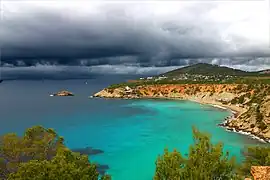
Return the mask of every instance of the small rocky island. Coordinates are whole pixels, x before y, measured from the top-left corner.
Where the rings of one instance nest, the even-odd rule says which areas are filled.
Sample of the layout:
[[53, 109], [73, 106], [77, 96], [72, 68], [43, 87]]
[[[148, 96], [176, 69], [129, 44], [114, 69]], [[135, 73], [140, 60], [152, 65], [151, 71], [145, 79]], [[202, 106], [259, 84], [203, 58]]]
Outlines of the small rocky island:
[[71, 92], [64, 90], [62, 91], [60, 91], [54, 94], [50, 95], [51, 96], [73, 96], [75, 95]]

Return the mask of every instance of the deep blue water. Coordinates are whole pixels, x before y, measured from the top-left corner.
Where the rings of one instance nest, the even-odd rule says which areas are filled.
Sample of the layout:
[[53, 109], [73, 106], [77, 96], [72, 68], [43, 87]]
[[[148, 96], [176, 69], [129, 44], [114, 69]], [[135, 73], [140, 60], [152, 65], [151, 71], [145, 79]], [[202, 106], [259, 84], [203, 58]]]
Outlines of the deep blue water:
[[[239, 161], [241, 157], [240, 150], [246, 145], [259, 143], [245, 136], [225, 131], [225, 130], [215, 125], [229, 115], [229, 112], [208, 106], [187, 101], [149, 100], [88, 99], [88, 96], [112, 83], [124, 81], [127, 77], [117, 78], [100, 77], [97, 79], [88, 80], [88, 84], [83, 83], [86, 80], [76, 80], [54, 81], [50, 80], [40, 81], [5, 81], [0, 86], [0, 109], [1, 119], [0, 134], [11, 132], [16, 132], [22, 134], [25, 129], [33, 125], [40, 125], [53, 128], [62, 136], [64, 136], [66, 144], [70, 149], [77, 148], [91, 147], [101, 149], [104, 153], [90, 157], [91, 160], [109, 166], [108, 172], [116, 180], [150, 180], [153, 176], [155, 168], [155, 161], [158, 155], [162, 153], [164, 148], [167, 147], [171, 150], [176, 147], [183, 154], [187, 153], [189, 145], [192, 144], [192, 131], [191, 127], [194, 125], [202, 131], [206, 131], [212, 134], [213, 142], [223, 141], [225, 145], [225, 149], [230, 151], [232, 155], [236, 155]], [[51, 97], [48, 95], [62, 89], [66, 89], [75, 93], [75, 97]]]

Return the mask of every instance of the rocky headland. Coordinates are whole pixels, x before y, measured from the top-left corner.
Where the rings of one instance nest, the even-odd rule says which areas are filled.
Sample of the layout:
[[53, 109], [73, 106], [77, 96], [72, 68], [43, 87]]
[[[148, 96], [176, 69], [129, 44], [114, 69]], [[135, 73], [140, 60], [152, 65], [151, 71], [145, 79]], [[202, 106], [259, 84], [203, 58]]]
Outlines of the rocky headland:
[[209, 104], [219, 108], [226, 108], [231, 110], [233, 115], [230, 117], [225, 119], [225, 121], [218, 125], [222, 126], [231, 131], [237, 132], [253, 136], [266, 142], [270, 142], [270, 86], [263, 84], [254, 86], [245, 84], [167, 84], [159, 84], [155, 85], [145, 85], [131, 86], [133, 87], [126, 86], [111, 88], [106, 88], [95, 94], [94, 97], [109, 98], [137, 99], [140, 98], [163, 98], [170, 99], [189, 100], [204, 104]]

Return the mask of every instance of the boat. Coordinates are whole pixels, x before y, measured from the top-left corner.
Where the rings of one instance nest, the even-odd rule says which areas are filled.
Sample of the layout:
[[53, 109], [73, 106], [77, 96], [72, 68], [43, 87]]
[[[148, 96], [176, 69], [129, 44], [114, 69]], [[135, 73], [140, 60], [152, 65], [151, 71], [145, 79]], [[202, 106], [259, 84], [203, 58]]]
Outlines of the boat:
[[4, 82], [2, 81], [4, 80], [0, 79], [0, 83]]

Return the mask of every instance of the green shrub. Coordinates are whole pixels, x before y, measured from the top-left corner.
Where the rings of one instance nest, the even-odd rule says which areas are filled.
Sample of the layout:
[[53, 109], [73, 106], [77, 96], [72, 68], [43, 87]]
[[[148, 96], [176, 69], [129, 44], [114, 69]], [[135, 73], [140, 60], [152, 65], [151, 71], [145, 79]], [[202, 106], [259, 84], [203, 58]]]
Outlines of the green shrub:
[[[75, 179], [90, 180], [98, 180], [99, 174], [96, 169], [96, 165], [90, 163], [87, 156], [81, 156], [80, 154], [74, 153], [65, 147], [63, 143], [64, 139], [56, 134], [56, 132], [52, 129], [46, 129], [40, 126], [34, 126], [34, 127], [27, 129], [23, 136], [21, 137], [13, 133], [6, 134], [0, 138], [0, 179], [17, 180], [52, 180], [56, 179], [61, 180]], [[109, 175], [102, 178], [108, 179]]]
[[238, 100], [239, 105], [240, 104], [243, 104], [245, 99], [245, 96], [243, 95], [241, 95]]
[[190, 146], [189, 153], [187, 158], [183, 157], [180, 152], [177, 151], [169, 152], [166, 148], [163, 155], [159, 156], [156, 162], [156, 169], [154, 179], [157, 180], [179, 180], [177, 179], [190, 180], [218, 179], [227, 180], [235, 179], [238, 177], [235, 173], [237, 169], [236, 168], [235, 157], [229, 158], [229, 152], [223, 153], [223, 144], [221, 143], [215, 144], [215, 145], [210, 142], [210, 136], [207, 134], [199, 132], [196, 128], [193, 128], [193, 133], [194, 145]]
[[68, 150], [60, 149], [52, 160], [31, 160], [25, 163], [21, 163], [16, 173], [12, 173], [8, 176], [8, 180], [33, 180], [31, 179], [40, 180], [69, 180], [67, 179], [73, 180], [77, 179], [84, 180], [98, 180], [100, 174], [97, 172], [96, 165], [89, 163], [87, 156], [83, 156], [79, 154], [72, 152]]

